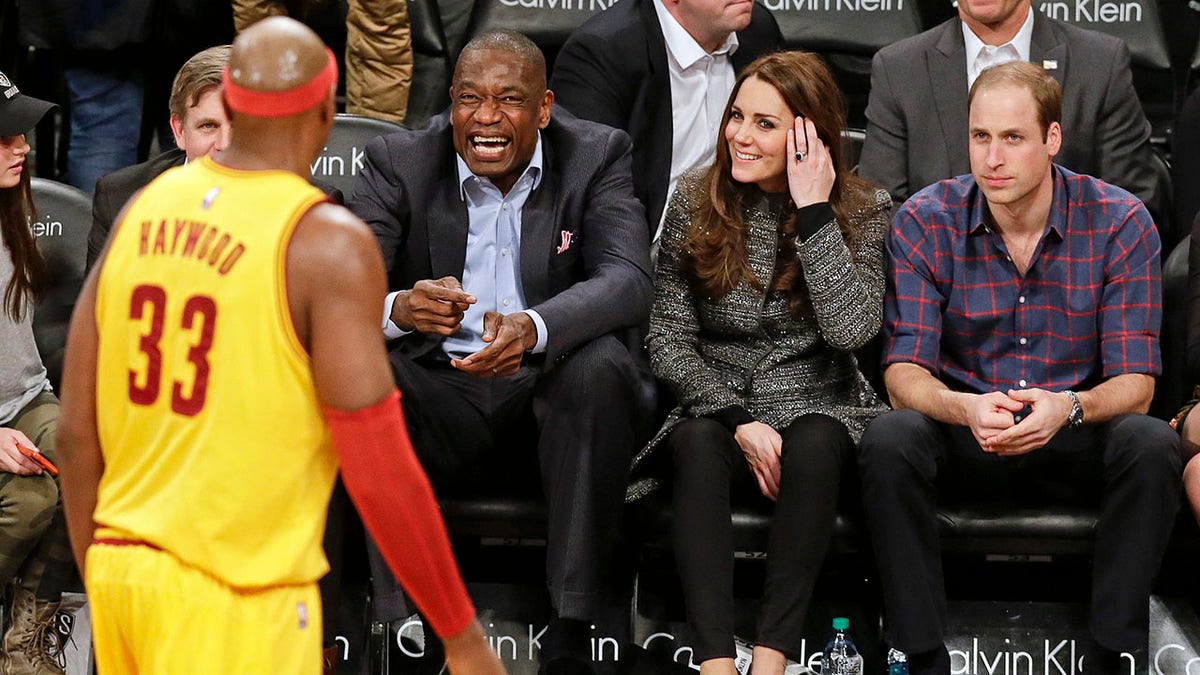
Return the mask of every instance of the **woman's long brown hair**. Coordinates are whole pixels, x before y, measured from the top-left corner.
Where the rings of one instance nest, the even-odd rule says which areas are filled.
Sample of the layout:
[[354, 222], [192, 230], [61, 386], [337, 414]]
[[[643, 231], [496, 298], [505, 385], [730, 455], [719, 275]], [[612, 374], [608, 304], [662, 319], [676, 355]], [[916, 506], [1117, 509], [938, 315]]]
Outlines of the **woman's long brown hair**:
[[31, 227], [34, 212], [28, 167], [22, 172], [17, 186], [7, 189], [0, 189], [0, 231], [5, 245], [11, 253], [14, 272], [4, 291], [3, 310], [14, 321], [20, 320], [36, 292], [40, 290], [46, 274], [46, 263], [38, 249]]
[[[684, 249], [685, 268], [691, 277], [694, 290], [712, 299], [722, 298], [746, 278], [759, 289], [763, 287], [749, 266], [746, 249], [746, 225], [743, 218], [743, 207], [763, 194], [758, 185], [738, 183], [732, 176], [730, 150], [724, 135], [733, 104], [744, 82], [753, 76], [777, 90], [794, 117], [802, 114], [813, 121], [818, 136], [827, 146], [837, 174], [829, 200], [845, 239], [853, 243], [857, 232], [847, 216], [870, 199], [869, 184], [851, 173], [846, 165], [842, 143], [842, 133], [846, 123], [845, 101], [829, 70], [818, 56], [802, 51], [770, 53], [754, 61], [739, 75], [726, 105], [716, 149], [716, 160], [703, 177], [708, 199], [703, 199], [693, 214]], [[780, 269], [771, 282], [771, 288], [788, 293], [790, 314], [797, 317], [808, 307], [808, 294], [795, 250], [795, 208], [786, 208], [779, 227], [779, 255], [789, 262]]]

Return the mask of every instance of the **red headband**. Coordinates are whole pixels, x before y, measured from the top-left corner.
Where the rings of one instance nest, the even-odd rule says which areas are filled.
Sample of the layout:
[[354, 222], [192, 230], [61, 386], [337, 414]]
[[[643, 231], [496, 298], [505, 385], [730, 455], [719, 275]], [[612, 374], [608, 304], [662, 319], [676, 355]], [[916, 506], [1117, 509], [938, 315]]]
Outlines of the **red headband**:
[[229, 65], [225, 67], [223, 75], [223, 95], [230, 108], [234, 111], [260, 117], [272, 118], [289, 116], [308, 110], [323, 101], [337, 81], [338, 73], [336, 58], [332, 51], [327, 48], [328, 61], [325, 68], [308, 82], [290, 89], [279, 91], [256, 91], [240, 86], [231, 79]]

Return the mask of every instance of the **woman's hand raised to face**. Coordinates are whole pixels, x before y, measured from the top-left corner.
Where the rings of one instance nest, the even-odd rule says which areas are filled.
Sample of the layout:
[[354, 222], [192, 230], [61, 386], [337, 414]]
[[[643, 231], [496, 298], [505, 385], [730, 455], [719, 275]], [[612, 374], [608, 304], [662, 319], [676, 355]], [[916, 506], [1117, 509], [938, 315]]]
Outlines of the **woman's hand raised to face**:
[[832, 159], [827, 146], [821, 141], [811, 120], [801, 116], [795, 118], [793, 128], [788, 131], [787, 146], [786, 170], [790, 195], [797, 208], [828, 201], [836, 175]]

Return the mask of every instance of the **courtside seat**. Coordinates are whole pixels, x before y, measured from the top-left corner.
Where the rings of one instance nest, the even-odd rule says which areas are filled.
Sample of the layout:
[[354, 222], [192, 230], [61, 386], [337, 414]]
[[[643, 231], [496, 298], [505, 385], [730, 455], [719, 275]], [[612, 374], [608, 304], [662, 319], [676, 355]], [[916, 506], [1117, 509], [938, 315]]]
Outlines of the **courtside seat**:
[[351, 196], [356, 178], [363, 165], [366, 143], [378, 136], [387, 134], [405, 127], [396, 123], [369, 117], [340, 113], [335, 116], [334, 124], [324, 150], [311, 167], [313, 177], [328, 183], [340, 189], [347, 200]]
[[1171, 250], [1163, 265], [1163, 323], [1160, 337], [1163, 366], [1163, 371], [1157, 382], [1154, 403], [1150, 413], [1169, 420], [1185, 400], [1195, 383], [1187, 367], [1187, 345], [1188, 317], [1190, 309], [1188, 260], [1192, 237], [1188, 235]]
[[850, 125], [865, 126], [865, 108], [869, 91], [871, 60], [877, 49], [922, 31], [923, 24], [917, 3], [903, 0], [762, 0], [778, 21], [786, 49], [799, 49], [823, 54], [848, 101]]
[[35, 210], [33, 226], [39, 248], [46, 260], [49, 275], [46, 288], [39, 296], [35, 306], [33, 327], [38, 348], [52, 384], [57, 388], [60, 382], [68, 328], [71, 314], [83, 283], [88, 234], [91, 224], [91, 197], [76, 188], [50, 180], [34, 177], [31, 182]]
[[865, 142], [866, 133], [864, 129], [856, 128], [848, 128], [843, 133], [843, 148], [846, 152], [846, 163], [856, 174], [863, 146]]
[[1198, 41], [1194, 52], [1191, 57], [1190, 64], [1190, 73], [1191, 77], [1190, 79], [1195, 80], [1197, 75], [1200, 74], [1200, 41]]
[[593, 15], [608, 8], [615, 0], [476, 0], [466, 32], [468, 39], [490, 29], [510, 29], [524, 34], [540, 48], [545, 56], [548, 73], [553, 72], [553, 64], [557, 53], [572, 32]]

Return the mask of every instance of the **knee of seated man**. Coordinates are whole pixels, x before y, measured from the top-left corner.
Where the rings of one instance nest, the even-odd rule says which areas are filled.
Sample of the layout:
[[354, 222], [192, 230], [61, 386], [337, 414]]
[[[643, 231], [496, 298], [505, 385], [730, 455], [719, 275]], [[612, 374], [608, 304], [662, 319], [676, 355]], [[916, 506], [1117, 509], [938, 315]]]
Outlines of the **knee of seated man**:
[[1112, 459], [1122, 459], [1138, 467], [1158, 467], [1178, 475], [1182, 470], [1182, 462], [1179, 448], [1180, 436], [1165, 421], [1143, 414], [1127, 414], [1118, 417], [1111, 422], [1109, 444], [1115, 453], [1120, 453]]
[[635, 361], [627, 348], [614, 336], [610, 334], [601, 336], [582, 345], [563, 357], [555, 366], [556, 376], [578, 384], [568, 388], [567, 394], [574, 392], [582, 393], [602, 388], [623, 392], [633, 392], [638, 385], [639, 380]]
[[914, 439], [923, 438], [935, 423], [928, 417], [914, 410], [906, 409], [887, 411], [870, 422], [863, 433], [859, 447], [859, 462], [861, 469], [877, 465], [890, 465], [898, 462], [913, 464], [931, 462], [933, 448], [928, 443], [914, 442]]

